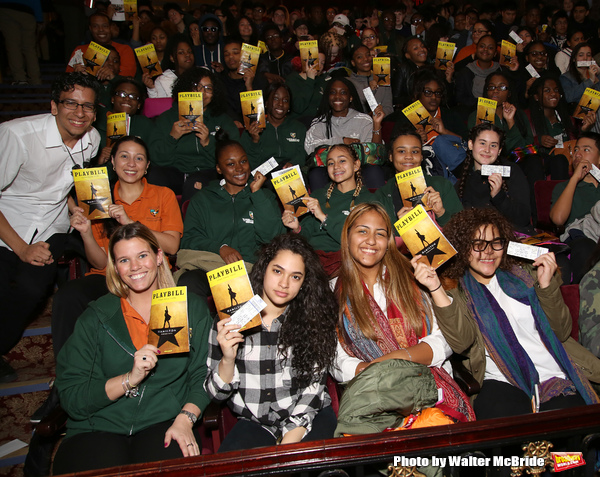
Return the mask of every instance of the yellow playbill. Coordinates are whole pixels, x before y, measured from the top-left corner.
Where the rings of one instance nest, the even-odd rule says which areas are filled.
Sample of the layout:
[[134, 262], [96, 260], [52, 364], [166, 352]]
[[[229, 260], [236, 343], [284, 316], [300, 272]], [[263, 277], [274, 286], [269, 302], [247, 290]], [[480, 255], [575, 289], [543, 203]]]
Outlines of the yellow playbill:
[[418, 206], [398, 220], [394, 225], [409, 250], [413, 256], [422, 255], [420, 260], [436, 269], [450, 258], [456, 254], [456, 251], [422, 206]]
[[597, 112], [600, 102], [600, 91], [590, 88], [586, 88], [575, 110], [573, 117], [575, 118], [582, 119], [591, 111]]
[[420, 204], [429, 210], [426, 204], [425, 191], [427, 186], [422, 168], [419, 166], [396, 174], [396, 180], [400, 195], [404, 206], [412, 208]]
[[201, 92], [182, 92], [178, 94], [178, 101], [179, 121], [186, 123], [190, 123], [193, 127], [203, 122], [203, 96]]
[[79, 207], [83, 208], [86, 216], [91, 220], [109, 218], [108, 208], [112, 203], [111, 189], [108, 174], [106, 167], [96, 167], [98, 168], [76, 169], [72, 170], [76, 194]]
[[[244, 305], [249, 300], [254, 296], [254, 293], [243, 260], [241, 260], [208, 272], [207, 276], [218, 315], [220, 319], [225, 319], [230, 317]], [[252, 328], [261, 324], [261, 318], [259, 313], [240, 330], [244, 330]]]
[[245, 126], [248, 128], [252, 122], [258, 122], [259, 127], [264, 128], [266, 127], [266, 119], [263, 98], [261, 90], [254, 90], [240, 93], [241, 107]]
[[438, 43], [435, 62], [435, 68], [441, 70], [446, 70], [448, 63], [452, 61], [454, 55], [455, 47], [455, 43], [452, 43], [440, 41]]
[[493, 124], [495, 121], [495, 117], [497, 105], [497, 101], [485, 98], [479, 97], [478, 99], [476, 121], [476, 125], [484, 122]]
[[299, 166], [295, 166], [272, 173], [273, 178], [271, 180], [275, 190], [285, 209], [293, 212], [297, 218], [309, 211], [305, 204], [304, 200], [309, 196]]
[[319, 71], [318, 50], [318, 41], [300, 41], [299, 44], [300, 55], [302, 63], [302, 70], [306, 71], [308, 66], [314, 66], [318, 72]]
[[100, 68], [103, 66], [111, 51], [92, 41], [89, 45], [84, 55], [83, 54], [83, 59], [87, 72], [95, 76]]
[[106, 134], [107, 140], [105, 145], [110, 146], [115, 142], [122, 137], [129, 134], [130, 119], [127, 113], [115, 113], [107, 115], [107, 125]]
[[135, 52], [143, 72], [147, 72], [151, 77], [155, 77], [161, 75], [163, 72], [159, 61], [156, 52], [155, 48], [153, 44], [149, 44], [135, 49]]
[[373, 77], [377, 80], [377, 86], [390, 86], [391, 82], [391, 61], [389, 57], [377, 57], [373, 59]]
[[418, 126], [423, 126], [424, 128], [431, 125], [431, 117], [429, 113], [422, 104], [419, 100], [418, 100], [413, 103], [407, 107], [402, 110], [403, 113], [415, 127]]
[[239, 74], [243, 75], [245, 70], [251, 69], [252, 71], [256, 72], [256, 68], [258, 63], [261, 52], [260, 47], [251, 45], [243, 42], [242, 46], [240, 66], [239, 65], [238, 72]]
[[505, 66], [509, 66], [512, 58], [516, 56], [516, 45], [506, 40], [502, 40], [501, 45], [500, 61], [500, 65]]
[[151, 312], [149, 324], [148, 343], [157, 347], [161, 351], [161, 355], [188, 352], [190, 348], [189, 340], [190, 336], [188, 317], [187, 296], [187, 287], [177, 287], [158, 289], [152, 293]]

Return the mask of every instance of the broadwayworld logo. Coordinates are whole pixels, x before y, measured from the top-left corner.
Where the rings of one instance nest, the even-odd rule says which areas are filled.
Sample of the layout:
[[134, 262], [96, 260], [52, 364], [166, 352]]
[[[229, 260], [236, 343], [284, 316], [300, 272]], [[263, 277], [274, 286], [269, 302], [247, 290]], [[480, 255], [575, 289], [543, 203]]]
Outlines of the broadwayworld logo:
[[554, 461], [554, 471], [557, 472], [567, 470], [575, 467], [582, 466], [586, 464], [581, 452], [552, 452], [551, 455]]

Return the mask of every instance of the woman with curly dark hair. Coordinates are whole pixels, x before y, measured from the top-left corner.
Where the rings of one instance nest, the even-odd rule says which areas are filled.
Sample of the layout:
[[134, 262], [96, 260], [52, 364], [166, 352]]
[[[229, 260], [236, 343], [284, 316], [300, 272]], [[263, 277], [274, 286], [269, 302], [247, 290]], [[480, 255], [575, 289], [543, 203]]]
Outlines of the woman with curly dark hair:
[[[149, 173], [149, 181], [154, 184], [172, 188], [177, 195], [183, 193], [183, 201], [190, 199], [195, 192], [199, 182], [205, 185], [217, 178], [215, 152], [215, 132], [222, 129], [232, 138], [239, 138], [239, 132], [232, 120], [226, 113], [227, 103], [222, 83], [216, 75], [206, 68], [195, 67], [187, 71], [179, 77], [172, 90], [173, 106], [156, 119], [155, 133], [150, 145], [154, 164]], [[178, 95], [185, 92], [202, 92], [203, 111], [194, 113], [199, 115], [196, 120], [184, 121], [179, 120]]]
[[338, 335], [339, 343], [333, 375], [338, 381], [348, 381], [371, 364], [391, 359], [399, 359], [411, 361], [431, 367], [438, 387], [444, 389], [444, 399], [438, 406], [444, 413], [457, 420], [466, 421], [475, 418], [468, 401], [442, 365], [452, 353], [437, 325], [428, 295], [422, 291], [415, 280], [410, 262], [397, 249], [389, 216], [381, 205], [373, 202], [361, 204], [354, 208], [346, 220], [342, 231], [341, 264], [334, 286], [338, 302]]
[[495, 418], [597, 403], [598, 399], [588, 380], [598, 368], [597, 359], [570, 337], [571, 317], [560, 291], [561, 278], [556, 272], [558, 267], [553, 252], [542, 254], [530, 264], [517, 265], [507, 254], [507, 245], [514, 237], [510, 223], [497, 211], [489, 208], [465, 210], [455, 215], [444, 228], [444, 233], [458, 252], [445, 276], [457, 280], [459, 284], [446, 293], [435, 270], [430, 266], [414, 261], [416, 279], [431, 292], [433, 307], [443, 334], [454, 352], [466, 355], [466, 366], [481, 385], [481, 391], [474, 397], [474, 408], [478, 419]]
[[[469, 137], [467, 154], [459, 180], [455, 186], [465, 209], [472, 207], [491, 207], [497, 209], [517, 228], [528, 231], [531, 221], [530, 195], [526, 177], [519, 167], [500, 157], [504, 144], [504, 132], [493, 124], [484, 122], [471, 129]], [[504, 177], [500, 174], [482, 175], [482, 169], [483, 165], [500, 165], [510, 168], [510, 177]]]
[[261, 314], [261, 326], [241, 333], [238, 326], [228, 324], [228, 319], [216, 322], [210, 336], [209, 369], [205, 387], [212, 399], [221, 402], [225, 401], [239, 418], [238, 422], [225, 438], [218, 452], [322, 439], [333, 437], [336, 421], [326, 387], [327, 371], [332, 366], [337, 343], [335, 327], [337, 307], [318, 257], [305, 239], [295, 234], [285, 234], [277, 237], [263, 247], [249, 276], [254, 290], [268, 304]]

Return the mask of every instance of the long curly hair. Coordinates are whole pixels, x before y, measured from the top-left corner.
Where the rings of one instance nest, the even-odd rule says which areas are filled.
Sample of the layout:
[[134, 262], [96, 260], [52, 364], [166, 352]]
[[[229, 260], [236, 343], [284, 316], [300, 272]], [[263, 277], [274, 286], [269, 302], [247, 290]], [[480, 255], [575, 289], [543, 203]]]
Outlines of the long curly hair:
[[[480, 237], [485, 228], [492, 226], [498, 230], [498, 236], [507, 242], [516, 240], [512, 225], [500, 212], [493, 208], [472, 208], [461, 211], [453, 216], [444, 227], [444, 234], [457, 251], [457, 255], [450, 260], [443, 272], [443, 277], [457, 280], [463, 276], [469, 268], [469, 261], [472, 249], [472, 241]], [[517, 262], [506, 254], [506, 247], [499, 268], [505, 270], [509, 269]]]
[[[341, 266], [337, 273], [338, 281], [336, 285], [336, 293], [338, 300], [338, 326], [342, 326], [343, 314], [347, 301], [364, 336], [370, 339], [375, 339], [375, 333], [370, 322], [372, 318], [371, 309], [364, 293], [360, 271], [351, 253], [349, 243], [349, 235], [357, 221], [366, 213], [374, 212], [380, 215], [385, 223], [388, 239], [387, 250], [379, 266], [379, 275], [388, 300], [394, 303], [402, 313], [407, 322], [414, 330], [417, 336], [421, 336], [423, 329], [423, 320], [425, 313], [431, 313], [431, 307], [423, 299], [422, 292], [414, 277], [413, 269], [409, 260], [398, 251], [395, 241], [392, 224], [386, 210], [378, 203], [371, 202], [360, 204], [354, 208], [344, 223], [341, 236]], [[385, 266], [386, 274], [382, 273]]]
[[[499, 143], [501, 151], [496, 160], [493, 164], [497, 164], [500, 158], [500, 155], [504, 147], [505, 136], [503, 131], [492, 123], [483, 122], [472, 128], [469, 134], [469, 140], [474, 143], [480, 134], [485, 131], [492, 131], [498, 134], [499, 138]], [[458, 188], [458, 195], [461, 200], [464, 196], [464, 192], [468, 177], [472, 173], [474, 161], [472, 150], [468, 148], [462, 167], [463, 167]], [[503, 179], [502, 184], [503, 190], [508, 194], [508, 188], [506, 183]]]
[[315, 251], [303, 237], [297, 234], [284, 234], [276, 237], [263, 247], [258, 254], [258, 258], [250, 273], [250, 279], [255, 293], [262, 297], [264, 278], [269, 265], [280, 251], [287, 250], [302, 257], [305, 267], [304, 281], [297, 296], [288, 305], [285, 318], [278, 336], [278, 347], [284, 358], [288, 359], [288, 349], [292, 352], [291, 365], [299, 386], [306, 386], [314, 382], [318, 382], [333, 364], [337, 345], [336, 322], [337, 305], [333, 294], [329, 287], [328, 278]]

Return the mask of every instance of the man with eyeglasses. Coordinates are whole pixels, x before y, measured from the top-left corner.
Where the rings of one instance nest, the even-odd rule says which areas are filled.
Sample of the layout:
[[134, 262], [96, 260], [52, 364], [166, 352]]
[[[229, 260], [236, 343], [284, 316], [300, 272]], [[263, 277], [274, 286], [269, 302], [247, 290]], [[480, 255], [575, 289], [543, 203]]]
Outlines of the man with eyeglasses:
[[268, 24], [264, 29], [262, 37], [267, 47], [267, 52], [262, 54], [258, 63], [257, 72], [263, 74], [269, 83], [276, 82], [284, 82], [286, 77], [293, 71], [291, 61], [294, 57], [290, 54], [285, 52], [283, 48], [283, 42], [279, 28], [274, 24]]
[[[8, 353], [18, 342], [32, 315], [51, 293], [56, 273], [56, 263], [62, 254], [69, 226], [67, 197], [73, 186], [72, 168], [82, 168], [96, 154], [100, 138], [98, 132], [91, 126], [94, 120], [99, 86], [96, 78], [82, 73], [65, 73], [57, 79], [52, 88], [51, 113], [12, 120], [0, 125], [0, 142], [2, 149], [0, 160], [0, 298], [3, 309], [0, 321], [0, 356]], [[0, 382], [8, 382], [17, 379], [16, 371], [0, 357]]]
[[200, 45], [194, 45], [194, 56], [196, 66], [205, 67], [210, 69], [214, 72], [220, 73], [224, 70], [222, 27], [220, 19], [215, 14], [205, 14], [198, 22], [200, 29], [200, 33], [202, 41]]

